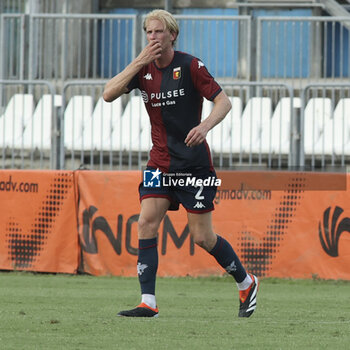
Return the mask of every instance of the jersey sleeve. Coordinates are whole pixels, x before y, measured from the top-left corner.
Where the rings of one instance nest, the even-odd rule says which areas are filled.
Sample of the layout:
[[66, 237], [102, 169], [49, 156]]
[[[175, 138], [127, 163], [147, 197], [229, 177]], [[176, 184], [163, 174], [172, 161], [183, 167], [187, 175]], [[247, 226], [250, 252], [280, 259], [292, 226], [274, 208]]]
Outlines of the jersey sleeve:
[[132, 79], [127, 86], [128, 92], [129, 93], [133, 90], [137, 88], [139, 88], [139, 79], [138, 77], [139, 73], [137, 73]]
[[191, 74], [193, 83], [195, 87], [200, 93], [205, 98], [212, 101], [222, 90], [220, 86], [208, 71], [204, 64], [199, 60], [197, 58], [193, 58], [191, 65]]

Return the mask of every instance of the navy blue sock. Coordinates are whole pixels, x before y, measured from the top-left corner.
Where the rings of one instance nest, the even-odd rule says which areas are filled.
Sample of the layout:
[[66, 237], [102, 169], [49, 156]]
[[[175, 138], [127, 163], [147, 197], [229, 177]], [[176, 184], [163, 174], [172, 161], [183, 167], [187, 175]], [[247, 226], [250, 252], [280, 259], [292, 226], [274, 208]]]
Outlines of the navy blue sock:
[[214, 256], [217, 261], [229, 274], [233, 276], [236, 282], [239, 283], [243, 281], [247, 275], [247, 274], [238, 257], [234, 251], [232, 247], [225, 239], [218, 235], [217, 236], [217, 240], [216, 244], [213, 249], [209, 253]]
[[155, 288], [156, 276], [158, 265], [158, 258], [157, 241], [157, 237], [152, 239], [143, 239], [139, 240], [138, 259], [137, 267], [138, 275], [139, 280], [142, 294], [151, 294], [155, 295]]

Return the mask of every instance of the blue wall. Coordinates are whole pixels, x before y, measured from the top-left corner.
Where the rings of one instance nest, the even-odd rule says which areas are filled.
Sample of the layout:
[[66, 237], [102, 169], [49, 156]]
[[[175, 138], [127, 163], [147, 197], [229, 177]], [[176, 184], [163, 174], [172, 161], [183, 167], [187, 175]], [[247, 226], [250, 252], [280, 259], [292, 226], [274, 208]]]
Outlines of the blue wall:
[[[262, 42], [261, 59], [261, 72], [263, 78], [280, 78], [284, 77], [289, 78], [296, 77], [300, 77], [304, 78], [309, 76], [310, 61], [309, 52], [310, 43], [309, 30], [305, 22], [298, 22], [284, 24], [280, 22], [275, 21], [268, 23], [264, 21], [262, 27], [261, 39], [263, 38]], [[272, 16], [304, 17], [312, 15], [312, 11], [307, 9], [297, 9], [293, 10], [257, 10], [253, 11], [253, 17]]]
[[[201, 59], [211, 73], [217, 77], [237, 77], [238, 73], [239, 39], [239, 27], [237, 21], [232, 25], [228, 25], [229, 22], [216, 24], [216, 21], [179, 20], [180, 34], [176, 44], [176, 49], [187, 52]], [[307, 78], [310, 74], [310, 49], [311, 41], [309, 27], [305, 22], [288, 22], [285, 26], [281, 21], [279, 26], [274, 20], [270, 25], [263, 23], [262, 31], [261, 72], [263, 78], [291, 78], [296, 77]], [[107, 21], [105, 27], [100, 29], [101, 44], [100, 73], [102, 77], [110, 77], [121, 71], [132, 60], [132, 24], [120, 19], [119, 24], [114, 21]], [[343, 29], [342, 42], [340, 36], [340, 26], [336, 24], [334, 34], [330, 23], [327, 32], [327, 63], [326, 72], [327, 76], [340, 76], [342, 65], [342, 76], [349, 76], [349, 30]], [[252, 12], [252, 17], [269, 16], [284, 16], [301, 18], [312, 16], [312, 9], [281, 10], [271, 9], [265, 10], [257, 9]], [[200, 9], [183, 9], [179, 14], [184, 15], [218, 15], [234, 16], [238, 15], [238, 9]], [[146, 14], [151, 9], [130, 9], [116, 9], [109, 12], [115, 14], [134, 14], [141, 15]], [[114, 39], [110, 45], [110, 31]], [[334, 52], [330, 51], [334, 46]]]
[[[104, 78], [109, 78], [115, 75], [124, 69], [130, 62], [132, 58], [133, 40], [133, 26], [131, 20], [122, 19], [118, 21], [114, 20], [107, 20], [104, 26], [100, 22], [100, 47], [99, 68], [100, 66], [99, 74]], [[117, 9], [110, 11], [110, 14], [125, 14], [130, 15], [139, 14], [139, 10], [131, 9]]]
[[[212, 20], [185, 20], [179, 20], [180, 33], [176, 47], [178, 50], [187, 52], [201, 59], [206, 66], [210, 73], [216, 77], [237, 77], [238, 56], [239, 28], [238, 21], [217, 22]], [[184, 15], [223, 16], [238, 16], [238, 9], [199, 9], [193, 8], [191, 9], [183, 9], [180, 14]]]
[[327, 66], [327, 77], [349, 77], [349, 30], [344, 27], [342, 27], [337, 22], [334, 27], [332, 23], [328, 23], [327, 26]]
[[[235, 77], [237, 73], [238, 49], [238, 25], [234, 24], [234, 28], [230, 27], [224, 39], [221, 34], [224, 29], [224, 24], [220, 23], [217, 27], [213, 21], [204, 20], [200, 23], [197, 21], [185, 21], [179, 20], [180, 34], [176, 46], [177, 50], [185, 51], [201, 59], [206, 65], [209, 71], [217, 76], [230, 76]], [[119, 25], [114, 21], [107, 21], [105, 27], [100, 29], [101, 42], [100, 73], [102, 77], [110, 77], [121, 71], [131, 61], [132, 55], [132, 25], [125, 20], [121, 20]], [[190, 15], [238, 15], [237, 9], [192, 9], [183, 9], [179, 14]], [[138, 9], [126, 8], [124, 9], [115, 9], [109, 12], [112, 14], [135, 14], [141, 16], [149, 12], [150, 9]], [[114, 38], [112, 47], [110, 44], [110, 32]], [[221, 55], [219, 63], [216, 54], [216, 48]], [[185, 31], [186, 23], [191, 30]], [[112, 59], [113, 65], [109, 64]], [[225, 60], [225, 64], [221, 63]]]

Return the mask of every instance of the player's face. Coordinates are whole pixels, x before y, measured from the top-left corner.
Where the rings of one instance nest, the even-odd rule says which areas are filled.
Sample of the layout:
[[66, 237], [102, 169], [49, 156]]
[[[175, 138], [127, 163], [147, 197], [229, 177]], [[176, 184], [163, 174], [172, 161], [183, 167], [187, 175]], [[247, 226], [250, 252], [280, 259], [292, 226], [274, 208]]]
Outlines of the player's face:
[[157, 20], [153, 19], [155, 20], [150, 20], [147, 24], [146, 29], [146, 33], [148, 42], [155, 41], [159, 42], [161, 45], [163, 50], [167, 49], [172, 47], [172, 42], [175, 40], [175, 36], [167, 29], [165, 27], [161, 21]]

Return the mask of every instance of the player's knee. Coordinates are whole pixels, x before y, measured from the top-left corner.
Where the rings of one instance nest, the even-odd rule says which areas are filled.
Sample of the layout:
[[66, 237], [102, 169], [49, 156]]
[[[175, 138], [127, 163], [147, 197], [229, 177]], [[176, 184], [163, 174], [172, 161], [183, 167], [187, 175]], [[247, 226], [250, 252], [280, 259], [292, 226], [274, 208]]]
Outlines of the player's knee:
[[211, 232], [198, 232], [192, 231], [191, 234], [193, 238], [193, 240], [195, 244], [209, 252], [210, 251], [212, 250], [216, 243], [216, 238], [217, 240], [215, 233]]
[[208, 251], [210, 250], [210, 241], [209, 241], [207, 236], [206, 235], [198, 234], [192, 234], [193, 239], [195, 244], [204, 249]]
[[205, 240], [203, 238], [199, 237], [194, 237], [194, 243], [204, 249], [205, 249]]
[[142, 239], [148, 238], [152, 238], [156, 236], [157, 234], [159, 223], [154, 220], [149, 219], [142, 217], [140, 217], [138, 221], [138, 226], [139, 238], [144, 238]]

